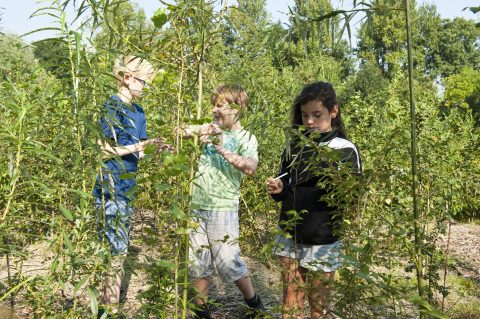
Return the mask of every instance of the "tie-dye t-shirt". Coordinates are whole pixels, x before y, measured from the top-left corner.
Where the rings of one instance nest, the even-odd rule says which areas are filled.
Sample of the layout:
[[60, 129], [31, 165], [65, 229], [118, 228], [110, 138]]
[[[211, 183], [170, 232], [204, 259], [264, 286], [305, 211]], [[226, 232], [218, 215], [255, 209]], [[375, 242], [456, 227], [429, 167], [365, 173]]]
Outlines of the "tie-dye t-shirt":
[[[199, 161], [198, 170], [195, 176], [192, 199], [195, 208], [216, 211], [231, 211], [238, 210], [240, 191], [240, 185], [244, 174], [232, 166], [223, 156], [218, 153], [212, 144], [204, 144]], [[243, 129], [240, 130], [222, 131], [223, 147], [226, 150], [244, 157], [253, 158], [258, 160], [257, 148], [258, 144], [255, 136]]]

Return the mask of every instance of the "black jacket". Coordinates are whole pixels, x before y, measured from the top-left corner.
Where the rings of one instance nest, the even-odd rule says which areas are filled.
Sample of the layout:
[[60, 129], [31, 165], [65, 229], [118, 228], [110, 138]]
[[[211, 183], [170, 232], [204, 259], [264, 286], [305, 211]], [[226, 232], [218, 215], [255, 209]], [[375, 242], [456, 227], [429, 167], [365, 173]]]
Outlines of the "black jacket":
[[[282, 201], [279, 225], [283, 230], [291, 234], [297, 243], [317, 245], [334, 243], [339, 239], [334, 229], [339, 226], [341, 219], [336, 212], [338, 207], [332, 207], [322, 198], [326, 195], [332, 194], [332, 187], [322, 187], [318, 184], [330, 185], [332, 170], [346, 174], [353, 173], [358, 175], [361, 171], [361, 164], [358, 152], [354, 144], [349, 141], [338, 131], [332, 131], [309, 138], [307, 142], [294, 141], [290, 147], [290, 154], [284, 150], [279, 176], [287, 172], [286, 176], [281, 178], [284, 186], [281, 193], [272, 195], [273, 200]], [[292, 215], [289, 211], [294, 211], [297, 213]], [[301, 218], [294, 218], [295, 214]]]

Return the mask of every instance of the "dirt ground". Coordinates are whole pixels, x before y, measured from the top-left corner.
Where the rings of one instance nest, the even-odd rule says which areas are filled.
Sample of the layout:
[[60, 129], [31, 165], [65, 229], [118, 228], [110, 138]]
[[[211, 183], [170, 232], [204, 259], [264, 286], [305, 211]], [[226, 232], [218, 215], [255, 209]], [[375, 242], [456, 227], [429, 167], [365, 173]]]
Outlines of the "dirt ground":
[[[252, 282], [256, 291], [261, 297], [267, 308], [271, 309], [275, 312], [274, 308], [281, 304], [281, 292], [280, 273], [279, 269], [274, 266], [268, 268], [263, 264], [248, 256], [242, 256], [247, 265], [251, 273]], [[212, 311], [213, 319], [239, 319], [245, 310], [242, 295], [233, 283], [225, 283], [217, 276], [213, 276], [210, 291], [210, 299], [214, 305]], [[124, 308], [129, 315], [134, 316], [135, 312], [140, 306], [140, 304], [136, 297], [140, 291], [144, 290], [146, 286], [146, 277], [140, 271], [132, 274], [126, 293]], [[154, 256], [156, 252], [134, 244], [139, 242], [135, 236], [142, 232], [142, 227], [146, 224], [151, 224], [151, 217], [149, 213], [144, 211], [139, 213], [134, 223], [136, 225], [132, 235], [132, 241], [134, 250], [138, 253], [137, 262], [145, 262], [147, 256]]]
[[[440, 244], [444, 249], [448, 246], [449, 253], [457, 262], [455, 269], [458, 275], [474, 279], [476, 282], [480, 282], [480, 225], [472, 224], [452, 224], [450, 231], [450, 238], [446, 235], [441, 238]], [[268, 308], [272, 309], [272, 313], [279, 317], [278, 309], [281, 302], [280, 270], [274, 266], [267, 267], [253, 258], [246, 256], [244, 258], [250, 269], [254, 286]], [[214, 277], [210, 292], [211, 298], [216, 304], [213, 313], [215, 319], [234, 319], [241, 318], [244, 303], [241, 294], [233, 284], [227, 284], [220, 281], [218, 277]], [[141, 305], [137, 298], [138, 294], [147, 288], [147, 281], [146, 274], [140, 269], [130, 265], [127, 269], [126, 278], [123, 285], [125, 302], [123, 308], [128, 315], [133, 317]], [[139, 243], [139, 236], [146, 225], [151, 225], [153, 216], [147, 211], [137, 211], [134, 215], [134, 228], [132, 232], [132, 244], [130, 248], [134, 261], [131, 265], [141, 265], [146, 262], [148, 257], [155, 257], [159, 254], [147, 247], [142, 247]], [[26, 276], [48, 272], [49, 266], [48, 261], [50, 254], [46, 243], [39, 243], [28, 247], [31, 258], [24, 264], [22, 270]], [[28, 309], [16, 307], [14, 316], [9, 309], [8, 301], [4, 301], [0, 306], [0, 319], [31, 318]], [[0, 262], [0, 283], [6, 282], [8, 276], [6, 262], [3, 258]], [[88, 299], [86, 293], [84, 297], [86, 304]]]
[[[148, 287], [146, 274], [141, 267], [148, 263], [148, 258], [159, 257], [159, 253], [155, 249], [141, 243], [145, 227], [151, 227], [156, 224], [152, 213], [144, 210], [137, 210], [133, 216], [131, 236], [131, 243], [129, 249], [129, 256], [124, 265], [126, 273], [122, 281], [122, 290], [123, 310], [130, 318], [136, 315], [141, 305], [137, 296]], [[213, 276], [210, 297], [214, 304], [212, 316], [216, 319], [239, 319], [244, 311], [242, 296], [234, 284], [228, 284], [221, 281], [217, 276]], [[264, 303], [268, 308], [273, 308], [281, 303], [280, 272], [276, 269], [268, 269], [264, 265], [247, 256], [242, 257], [251, 271], [251, 278], [256, 291], [261, 296]], [[27, 248], [30, 258], [22, 264], [22, 271], [25, 276], [47, 273], [51, 264], [52, 254], [46, 242], [39, 242]], [[31, 318], [31, 314], [28, 308], [20, 306], [15, 306], [15, 314], [10, 310], [9, 302], [5, 301], [0, 304], [0, 319], [14, 319]], [[8, 281], [7, 265], [4, 258], [0, 262], [0, 283]], [[88, 295], [85, 293], [78, 297], [84, 304], [88, 305]], [[65, 294], [67, 304], [71, 293], [67, 287]], [[12, 272], [19, 271], [13, 267]]]
[[465, 276], [470, 276], [480, 282], [480, 225], [476, 224], [458, 224], [451, 224], [450, 235], [450, 239], [447, 230], [447, 234], [441, 237], [441, 245], [445, 248], [447, 247], [452, 256], [458, 261], [457, 270]]

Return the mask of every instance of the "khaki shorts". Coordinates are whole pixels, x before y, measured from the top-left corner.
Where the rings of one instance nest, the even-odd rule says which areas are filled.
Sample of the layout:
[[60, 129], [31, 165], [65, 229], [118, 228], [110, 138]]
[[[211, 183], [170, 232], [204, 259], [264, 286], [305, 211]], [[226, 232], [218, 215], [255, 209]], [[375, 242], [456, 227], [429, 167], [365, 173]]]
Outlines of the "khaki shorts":
[[218, 211], [194, 210], [194, 221], [199, 223], [199, 227], [190, 234], [190, 243], [189, 258], [191, 263], [189, 269], [189, 273], [192, 277], [197, 278], [207, 277], [211, 276], [215, 267], [221, 278], [227, 281], [234, 282], [247, 276], [248, 272], [246, 265], [240, 256], [240, 248], [238, 243], [239, 233], [239, 220], [237, 211]]
[[314, 271], [333, 272], [342, 266], [341, 256], [342, 242], [338, 241], [331, 244], [319, 245], [308, 245], [295, 243], [293, 239], [284, 237], [284, 236], [278, 234], [275, 240], [274, 253], [276, 256], [280, 256], [298, 260], [301, 267]]

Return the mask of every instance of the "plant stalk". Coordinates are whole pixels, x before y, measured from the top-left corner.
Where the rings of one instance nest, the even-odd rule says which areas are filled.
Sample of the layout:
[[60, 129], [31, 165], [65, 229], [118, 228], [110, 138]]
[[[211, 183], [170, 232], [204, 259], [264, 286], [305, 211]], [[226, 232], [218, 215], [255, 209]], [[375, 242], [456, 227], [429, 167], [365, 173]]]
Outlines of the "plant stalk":
[[[408, 70], [409, 84], [409, 95], [411, 119], [411, 152], [412, 174], [412, 190], [414, 222], [414, 228], [416, 267], [417, 288], [419, 296], [424, 300], [425, 294], [423, 283], [423, 266], [422, 243], [422, 234], [419, 215], [418, 198], [418, 193], [417, 156], [417, 150], [416, 115], [414, 93], [414, 81], [413, 58], [411, 27], [411, 23], [410, 0], [405, 0], [406, 29], [407, 33]], [[426, 315], [420, 312], [420, 318], [422, 319], [426, 318]]]

